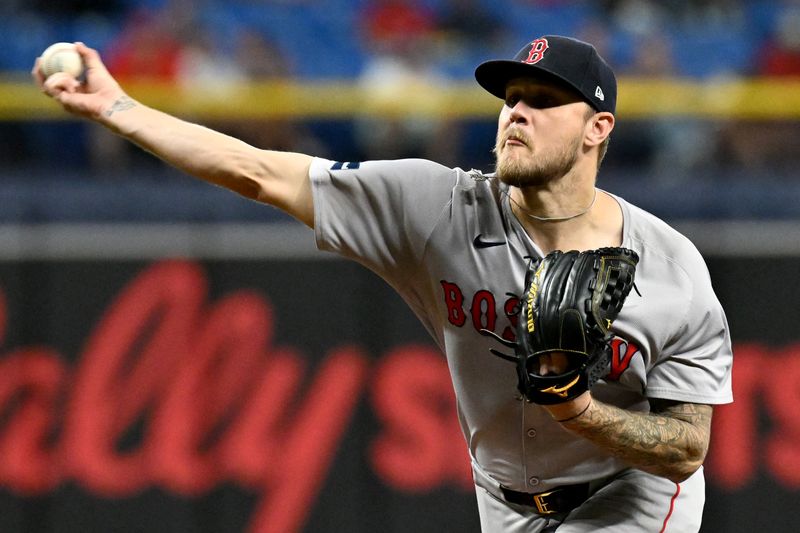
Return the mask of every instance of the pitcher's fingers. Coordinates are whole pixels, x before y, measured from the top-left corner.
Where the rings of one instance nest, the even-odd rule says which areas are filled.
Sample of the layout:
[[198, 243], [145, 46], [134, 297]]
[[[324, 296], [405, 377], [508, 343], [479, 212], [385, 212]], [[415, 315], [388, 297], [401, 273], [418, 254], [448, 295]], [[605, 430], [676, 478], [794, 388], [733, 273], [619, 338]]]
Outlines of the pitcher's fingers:
[[45, 79], [42, 86], [45, 93], [50, 96], [55, 98], [59, 97], [62, 93], [75, 93], [81, 84], [71, 75], [62, 72], [58, 72]]
[[31, 73], [32, 76], [37, 85], [38, 86], [43, 89], [43, 85], [45, 80], [45, 78], [40, 69], [41, 57], [36, 57]]
[[550, 354], [551, 358], [550, 364], [553, 372], [558, 373], [563, 373], [567, 371], [569, 366], [569, 360], [567, 354], [563, 352], [554, 352]]
[[101, 72], [105, 74], [109, 73], [101, 59], [98, 51], [85, 45], [83, 42], [75, 42], [76, 51], [79, 53], [84, 63], [86, 70], [89, 71]]
[[539, 375], [558, 374], [562, 374], [569, 370], [569, 359], [565, 352], [549, 352], [539, 356]]
[[539, 356], [539, 375], [544, 376], [550, 374], [553, 370], [551, 362], [551, 355], [548, 353]]

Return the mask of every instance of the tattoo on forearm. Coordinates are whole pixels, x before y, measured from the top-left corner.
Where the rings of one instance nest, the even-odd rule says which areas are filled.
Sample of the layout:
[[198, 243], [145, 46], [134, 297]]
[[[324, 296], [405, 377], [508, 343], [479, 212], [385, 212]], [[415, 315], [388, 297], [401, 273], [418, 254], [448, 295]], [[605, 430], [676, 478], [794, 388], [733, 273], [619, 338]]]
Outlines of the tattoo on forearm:
[[595, 401], [585, 415], [565, 423], [565, 427], [613, 453], [633, 466], [657, 475], [673, 477], [682, 469], [693, 470], [702, 463], [709, 444], [712, 407], [700, 404], [654, 401], [652, 405], [652, 412], [648, 414], [627, 411]]
[[135, 101], [131, 97], [123, 96], [113, 103], [112, 105], [105, 113], [106, 117], [111, 117], [114, 113], [131, 109], [137, 105]]

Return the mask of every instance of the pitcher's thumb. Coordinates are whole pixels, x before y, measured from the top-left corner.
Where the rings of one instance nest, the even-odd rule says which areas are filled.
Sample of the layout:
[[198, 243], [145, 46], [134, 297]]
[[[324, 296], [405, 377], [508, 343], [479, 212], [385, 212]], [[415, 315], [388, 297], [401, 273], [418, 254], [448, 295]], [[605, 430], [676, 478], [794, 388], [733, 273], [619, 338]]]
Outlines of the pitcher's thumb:
[[83, 42], [75, 42], [76, 51], [78, 52], [82, 59], [87, 70], [88, 71], [93, 70], [107, 74], [108, 72], [102, 60], [98, 51], [85, 45]]

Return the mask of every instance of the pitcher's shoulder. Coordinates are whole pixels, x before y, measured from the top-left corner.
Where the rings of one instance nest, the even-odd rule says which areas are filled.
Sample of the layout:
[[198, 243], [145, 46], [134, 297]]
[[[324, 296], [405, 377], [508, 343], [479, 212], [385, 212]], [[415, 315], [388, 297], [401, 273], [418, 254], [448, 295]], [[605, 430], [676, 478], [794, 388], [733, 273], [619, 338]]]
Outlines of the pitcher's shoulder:
[[647, 211], [624, 200], [618, 198], [623, 208], [627, 227], [626, 234], [632, 245], [650, 255], [657, 255], [668, 261], [680, 266], [683, 270], [692, 271], [699, 267], [705, 271], [705, 262], [699, 250], [690, 238], [659, 217]]

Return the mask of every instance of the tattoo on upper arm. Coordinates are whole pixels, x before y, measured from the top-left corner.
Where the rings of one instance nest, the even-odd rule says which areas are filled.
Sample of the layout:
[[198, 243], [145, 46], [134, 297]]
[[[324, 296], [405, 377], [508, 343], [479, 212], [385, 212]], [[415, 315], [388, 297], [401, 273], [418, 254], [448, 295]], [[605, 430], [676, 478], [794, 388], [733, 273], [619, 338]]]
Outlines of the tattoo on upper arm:
[[114, 102], [110, 108], [104, 113], [108, 117], [112, 116], [114, 113], [127, 110], [132, 108], [136, 106], [136, 102], [131, 98], [127, 96], [123, 96]]

